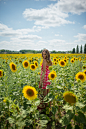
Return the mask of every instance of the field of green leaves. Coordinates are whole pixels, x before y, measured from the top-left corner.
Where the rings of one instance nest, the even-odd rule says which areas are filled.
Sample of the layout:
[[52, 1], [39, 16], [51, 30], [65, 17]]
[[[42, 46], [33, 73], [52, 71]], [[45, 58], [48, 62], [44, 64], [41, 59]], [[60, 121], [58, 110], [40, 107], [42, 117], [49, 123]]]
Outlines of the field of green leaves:
[[[69, 54], [51, 54], [51, 59], [53, 63], [53, 66], [49, 67], [50, 73], [51, 73], [49, 78], [51, 83], [51, 84], [47, 86], [47, 89], [51, 89], [47, 95], [44, 99], [44, 103], [48, 103], [49, 106], [47, 106], [44, 112], [39, 112], [41, 111], [37, 110], [37, 106], [40, 104], [40, 100], [38, 96], [39, 92], [39, 86], [41, 69], [42, 59], [41, 54], [1, 54], [0, 57], [0, 128], [3, 129], [86, 129], [86, 55], [84, 54], [77, 54], [73, 55]], [[51, 106], [50, 107], [49, 102], [51, 102]]]

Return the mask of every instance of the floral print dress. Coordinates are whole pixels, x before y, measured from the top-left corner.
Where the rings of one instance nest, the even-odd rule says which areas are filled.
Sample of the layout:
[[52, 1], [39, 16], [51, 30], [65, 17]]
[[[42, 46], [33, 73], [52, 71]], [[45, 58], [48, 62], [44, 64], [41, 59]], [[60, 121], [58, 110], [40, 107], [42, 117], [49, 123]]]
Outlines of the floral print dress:
[[[46, 95], [45, 94], [46, 86], [52, 84], [47, 80], [49, 80], [48, 76], [50, 72], [49, 70], [49, 66], [46, 66], [45, 76], [44, 77], [43, 82], [41, 87], [39, 82], [39, 96], [38, 94], [40, 101], [41, 101], [39, 107], [38, 105], [38, 109], [43, 109], [47, 106], [46, 105], [43, 101], [43, 100]], [[41, 81], [41, 78], [43, 70], [43, 63], [41, 67], [41, 72], [40, 79]], [[47, 91], [47, 95], [49, 91], [49, 90], [48, 88]]]

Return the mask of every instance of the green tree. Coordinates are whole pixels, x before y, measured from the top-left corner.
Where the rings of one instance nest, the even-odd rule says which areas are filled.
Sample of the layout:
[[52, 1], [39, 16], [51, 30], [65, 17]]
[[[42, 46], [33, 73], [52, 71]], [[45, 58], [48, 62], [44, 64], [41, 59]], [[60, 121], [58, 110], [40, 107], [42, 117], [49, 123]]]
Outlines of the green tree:
[[77, 45], [76, 49], [76, 53], [79, 53], [79, 46]]
[[80, 53], [82, 53], [82, 44], [80, 48]]
[[86, 53], [86, 43], [84, 46], [84, 53]]
[[75, 48], [73, 48], [72, 53], [75, 53]]

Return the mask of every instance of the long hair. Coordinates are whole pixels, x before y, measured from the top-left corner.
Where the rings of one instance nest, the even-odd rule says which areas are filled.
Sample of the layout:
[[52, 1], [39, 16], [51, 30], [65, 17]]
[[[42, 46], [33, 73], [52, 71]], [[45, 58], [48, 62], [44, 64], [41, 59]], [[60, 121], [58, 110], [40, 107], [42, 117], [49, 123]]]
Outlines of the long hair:
[[47, 53], [46, 54], [46, 59], [47, 63], [52, 65], [52, 62], [50, 58], [50, 54], [48, 50], [46, 49], [45, 48], [42, 52], [42, 58], [43, 56], [43, 52]]

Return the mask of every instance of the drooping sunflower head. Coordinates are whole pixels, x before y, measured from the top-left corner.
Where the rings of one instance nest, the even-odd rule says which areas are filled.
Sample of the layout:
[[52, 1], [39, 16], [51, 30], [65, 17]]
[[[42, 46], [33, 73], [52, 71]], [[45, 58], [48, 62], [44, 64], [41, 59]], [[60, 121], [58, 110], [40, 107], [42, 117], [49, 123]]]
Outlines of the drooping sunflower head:
[[69, 104], [74, 103], [76, 103], [76, 95], [73, 95], [75, 94], [70, 91], [66, 91], [63, 95], [65, 101], [69, 103]]
[[54, 77], [58, 77], [57, 76], [55, 71], [51, 71], [53, 72], [50, 72], [48, 76], [50, 80], [54, 80], [56, 78]]
[[30, 86], [26, 85], [28, 86], [25, 86], [22, 91], [22, 92], [25, 98], [27, 98], [29, 100], [33, 100], [38, 97], [37, 96], [38, 93], [34, 87]]
[[38, 62], [36, 61], [34, 61], [35, 66], [38, 67]]
[[81, 72], [78, 72], [76, 75], [75, 79], [78, 81], [79, 80], [81, 80], [83, 83], [86, 79], [85, 73]]
[[1, 69], [0, 71], [0, 77], [4, 76], [3, 75], [3, 71]]
[[63, 60], [60, 60], [59, 63], [60, 66], [64, 67], [66, 64], [67, 63]]
[[34, 71], [36, 68], [35, 64], [31, 64], [30, 67], [30, 69]]
[[17, 70], [16, 66], [12, 61], [10, 64], [10, 68], [12, 72], [16, 72]]
[[23, 66], [24, 68], [28, 68], [29, 64], [30, 63], [26, 60], [24, 61], [23, 62]]

